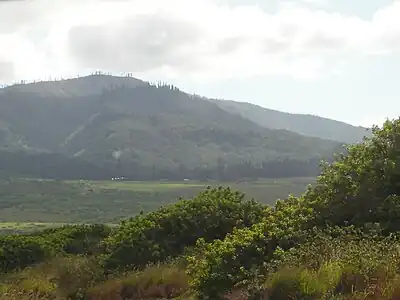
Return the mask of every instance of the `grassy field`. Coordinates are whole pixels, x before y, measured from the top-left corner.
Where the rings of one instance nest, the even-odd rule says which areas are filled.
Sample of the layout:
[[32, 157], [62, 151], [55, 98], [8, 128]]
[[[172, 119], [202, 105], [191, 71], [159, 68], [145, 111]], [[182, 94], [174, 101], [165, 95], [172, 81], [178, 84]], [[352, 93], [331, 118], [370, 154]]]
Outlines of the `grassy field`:
[[253, 198], [260, 202], [272, 204], [279, 198], [284, 198], [290, 193], [297, 195], [304, 191], [307, 185], [313, 182], [315, 178], [291, 178], [287, 179], [263, 180], [251, 182], [222, 183], [218, 182], [140, 182], [118, 181], [67, 181], [20, 179], [0, 181], [0, 233], [8, 230], [15, 231], [26, 231], [32, 229], [40, 229], [67, 223], [117, 223], [123, 218], [134, 216], [142, 211], [147, 212], [155, 210], [162, 206], [176, 202], [179, 197], [188, 198], [193, 197], [201, 191], [205, 189], [207, 185], [214, 186], [224, 185], [244, 192], [248, 198]]
[[68, 224], [62, 223], [49, 223], [27, 222], [0, 222], [0, 234], [5, 234], [26, 233], [33, 232], [43, 230], [49, 228], [59, 227]]

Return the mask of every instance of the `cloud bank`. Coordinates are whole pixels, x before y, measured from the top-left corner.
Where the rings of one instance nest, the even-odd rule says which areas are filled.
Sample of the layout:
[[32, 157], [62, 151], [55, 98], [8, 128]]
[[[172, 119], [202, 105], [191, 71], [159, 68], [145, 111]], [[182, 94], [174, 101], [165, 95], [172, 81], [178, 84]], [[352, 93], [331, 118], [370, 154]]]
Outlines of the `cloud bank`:
[[366, 20], [353, 16], [327, 12], [322, 9], [329, 2], [322, 0], [304, 0], [286, 3], [272, 13], [262, 9], [256, 5], [227, 5], [215, 0], [173, 0], [166, 2], [162, 0], [67, 0], [0, 1], [0, 80], [45, 78], [49, 75], [69, 75], [99, 69], [117, 73], [130, 72], [140, 76], [157, 76], [161, 78], [181, 77], [208, 80], [217, 80], [229, 78], [263, 75], [291, 77], [300, 80], [309, 80], [337, 72], [338, 66], [344, 66], [353, 59], [371, 55], [384, 55], [400, 52], [400, 2], [396, 1], [376, 11], [372, 19]]

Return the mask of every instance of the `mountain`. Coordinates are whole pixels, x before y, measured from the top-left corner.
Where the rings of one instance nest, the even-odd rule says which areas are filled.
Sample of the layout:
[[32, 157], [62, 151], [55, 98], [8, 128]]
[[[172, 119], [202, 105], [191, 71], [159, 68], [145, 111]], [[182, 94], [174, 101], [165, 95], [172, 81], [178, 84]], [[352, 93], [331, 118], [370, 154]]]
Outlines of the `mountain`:
[[14, 152], [6, 151], [0, 151], [0, 178], [25, 177], [41, 178], [64, 179], [79, 179], [83, 178], [98, 179], [108, 179], [110, 175], [110, 169], [99, 167], [92, 163], [76, 158], [72, 158], [61, 154], [51, 153], [32, 153], [21, 151]]
[[308, 136], [334, 140], [346, 143], [350, 143], [361, 142], [364, 136], [371, 136], [372, 133], [366, 128], [353, 126], [349, 124], [342, 122], [317, 116], [301, 114], [293, 114], [265, 108], [260, 106], [249, 103], [231, 101], [227, 100], [223, 100], [209, 99], [221, 108], [231, 113], [236, 114], [253, 121], [263, 127], [273, 129], [283, 129]]
[[111, 89], [119, 87], [128, 87], [132, 88], [141, 85], [148, 85], [149, 83], [143, 81], [129, 76], [127, 77], [104, 75], [99, 74], [88, 76], [68, 79], [55, 81], [45, 81], [29, 83], [22, 83], [13, 85], [0, 90], [0, 93], [9, 92], [35, 94], [39, 96], [50, 97], [63, 97], [68, 98], [80, 96], [95, 95], [100, 94], [105, 89]]
[[55, 154], [71, 159], [88, 162], [98, 168], [110, 170], [110, 174], [121, 173], [139, 179], [172, 178], [186, 176], [206, 178], [213, 177], [234, 179], [243, 177], [260, 176], [274, 176], [309, 175], [317, 172], [318, 162], [321, 158], [330, 156], [341, 149], [339, 142], [314, 137], [310, 137], [286, 130], [266, 128], [253, 120], [221, 108], [219, 103], [187, 94], [172, 86], [166, 85], [153, 85], [131, 77], [116, 77], [105, 75], [93, 75], [85, 77], [60, 81], [25, 84], [8, 87], [0, 90], [0, 150], [13, 153], [18, 152], [48, 156]]

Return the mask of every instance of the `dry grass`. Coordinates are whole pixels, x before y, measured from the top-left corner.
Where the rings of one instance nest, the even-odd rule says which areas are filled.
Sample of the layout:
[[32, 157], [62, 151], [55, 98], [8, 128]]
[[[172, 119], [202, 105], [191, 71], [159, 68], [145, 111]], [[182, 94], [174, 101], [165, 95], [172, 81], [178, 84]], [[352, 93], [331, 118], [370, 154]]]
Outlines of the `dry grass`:
[[189, 279], [184, 270], [172, 265], [163, 265], [151, 266], [140, 272], [133, 272], [113, 279], [105, 280], [101, 268], [93, 261], [84, 257], [64, 257], [55, 259], [7, 276], [0, 281], [0, 300], [73, 300], [77, 299], [98, 300], [146, 299], [171, 299], [180, 296], [189, 290]]
[[86, 289], [103, 279], [102, 274], [102, 269], [92, 261], [85, 257], [61, 257], [26, 269], [20, 272], [10, 274], [2, 279], [3, 283], [0, 289], [2, 292], [1, 300], [21, 299], [68, 299], [76, 298], [76, 296], [83, 295]]
[[130, 274], [118, 279], [110, 280], [104, 283], [94, 287], [88, 290], [87, 295], [87, 300], [112, 300], [135, 299], [171, 299], [181, 295], [189, 290], [189, 279], [184, 270], [171, 266], [159, 265], [161, 266], [151, 266], [143, 271]]
[[[99, 268], [93, 262], [85, 258], [74, 257], [72, 258], [59, 258], [51, 261], [9, 276], [0, 286], [0, 300], [75, 300], [79, 299], [92, 300], [114, 300], [177, 299], [190, 299], [190, 280], [183, 269], [172, 265], [161, 265], [151, 266], [142, 271], [134, 272], [118, 277], [104, 281], [99, 274]], [[400, 276], [393, 271], [398, 267], [393, 265], [389, 268], [382, 263], [379, 267], [367, 274], [362, 270], [332, 263], [323, 265], [319, 270], [295, 269], [282, 269], [272, 276], [266, 284], [264, 293], [259, 300], [369, 300], [400, 300]], [[250, 299], [245, 291], [238, 289], [226, 295], [225, 300], [245, 300]]]

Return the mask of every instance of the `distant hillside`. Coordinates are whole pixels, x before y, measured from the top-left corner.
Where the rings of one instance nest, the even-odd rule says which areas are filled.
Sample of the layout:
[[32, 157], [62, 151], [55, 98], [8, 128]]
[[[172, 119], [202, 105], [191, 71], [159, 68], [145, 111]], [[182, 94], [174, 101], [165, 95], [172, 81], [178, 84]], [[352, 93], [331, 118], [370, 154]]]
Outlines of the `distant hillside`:
[[0, 151], [0, 178], [26, 177], [37, 178], [70, 179], [109, 179], [112, 172], [110, 169], [102, 168], [91, 163], [77, 158], [71, 158], [60, 154], [50, 153], [29, 153], [21, 151], [14, 152]]
[[253, 121], [263, 127], [273, 129], [284, 129], [304, 135], [326, 139], [330, 139], [346, 143], [353, 143], [361, 141], [364, 136], [371, 136], [371, 132], [366, 128], [353, 126], [346, 123], [334, 120], [311, 115], [298, 114], [294, 114], [268, 109], [254, 104], [239, 102], [224, 100], [213, 100], [211, 101], [227, 111], [236, 114]]
[[52, 97], [76, 97], [101, 94], [103, 90], [124, 87], [128, 87], [132, 88], [141, 85], [148, 85], [148, 83], [132, 77], [126, 77], [106, 75], [92, 75], [83, 77], [54, 81], [45, 81], [23, 84], [16, 84], [0, 90], [0, 95], [2, 91], [4, 92], [29, 93], [36, 94], [37, 96]]
[[30, 153], [55, 153], [89, 162], [100, 168], [111, 170], [109, 174], [122, 173], [135, 178], [154, 178], [191, 176], [205, 178], [212, 177], [225, 178], [230, 177], [272, 176], [279, 173], [281, 177], [293, 174], [299, 176], [316, 174], [319, 159], [331, 156], [332, 152], [340, 150], [340, 143], [333, 141], [300, 135], [290, 131], [265, 128], [249, 119], [223, 109], [213, 102], [189, 95], [172, 86], [155, 86], [131, 77], [116, 77], [101, 75], [91, 76], [57, 82], [46, 82], [13, 86], [0, 90], [0, 148], [9, 152], [22, 151]]

